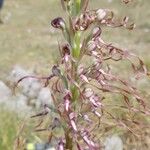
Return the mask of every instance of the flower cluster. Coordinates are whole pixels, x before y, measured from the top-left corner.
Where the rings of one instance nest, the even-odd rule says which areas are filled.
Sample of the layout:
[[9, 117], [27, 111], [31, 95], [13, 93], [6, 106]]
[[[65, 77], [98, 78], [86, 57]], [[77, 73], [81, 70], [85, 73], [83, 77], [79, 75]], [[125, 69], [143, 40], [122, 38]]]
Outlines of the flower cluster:
[[[128, 17], [123, 18], [119, 23], [115, 18], [113, 12], [107, 9], [87, 10], [89, 0], [61, 0], [62, 7], [67, 12], [69, 20], [67, 21], [59, 16], [51, 21], [51, 25], [55, 28], [61, 30], [67, 43], [59, 44], [59, 50], [61, 58], [58, 62], [58, 64], [53, 66], [52, 69], [51, 75], [47, 77], [39, 77], [38, 79], [46, 80], [45, 81], [47, 87], [49, 81], [53, 80], [51, 89], [55, 112], [59, 116], [54, 118], [54, 120], [50, 126], [53, 133], [53, 127], [58, 127], [63, 129], [64, 133], [61, 137], [54, 136], [58, 142], [58, 150], [68, 149], [70, 150], [75, 149], [82, 150], [86, 148], [92, 150], [100, 150], [102, 145], [96, 133], [97, 130], [105, 124], [111, 128], [116, 127], [125, 129], [131, 132], [135, 135], [137, 135], [135, 131], [122, 119], [115, 116], [109, 110], [109, 104], [106, 104], [107, 95], [111, 94], [113, 100], [113, 95], [118, 95], [124, 101], [124, 105], [114, 106], [121, 108], [125, 113], [130, 114], [140, 113], [144, 115], [150, 115], [150, 111], [146, 104], [144, 99], [137, 90], [130, 82], [125, 80], [113, 73], [111, 66], [112, 62], [129, 61], [133, 69], [136, 74], [135, 78], [137, 79], [147, 74], [147, 70], [143, 62], [140, 58], [126, 50], [117, 47], [111, 43], [105, 42], [102, 38], [102, 26], [113, 27], [124, 27], [127, 29], [131, 30], [136, 26], [132, 23], [128, 23]], [[45, 105], [45, 111], [32, 117], [47, 115], [49, 111], [47, 111], [48, 107]], [[82, 37], [82, 34], [88, 30], [92, 30], [87, 37]], [[129, 122], [136, 123], [132, 119], [127, 118]], [[85, 62], [92, 60], [89, 65]], [[107, 121], [112, 122], [111, 126]], [[139, 106], [137, 107], [133, 104], [135, 103]], [[18, 83], [22, 80], [21, 78]], [[135, 64], [135, 59], [137, 60]]]

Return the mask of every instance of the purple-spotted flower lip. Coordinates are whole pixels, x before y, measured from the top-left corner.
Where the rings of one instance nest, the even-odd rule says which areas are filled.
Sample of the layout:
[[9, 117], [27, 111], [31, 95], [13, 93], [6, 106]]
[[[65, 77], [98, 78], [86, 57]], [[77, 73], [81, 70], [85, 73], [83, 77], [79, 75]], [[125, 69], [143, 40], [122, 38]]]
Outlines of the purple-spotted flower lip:
[[64, 18], [58, 17], [56, 18], [51, 21], [51, 24], [54, 28], [63, 29], [61, 30], [65, 29], [65, 21], [62, 19]]

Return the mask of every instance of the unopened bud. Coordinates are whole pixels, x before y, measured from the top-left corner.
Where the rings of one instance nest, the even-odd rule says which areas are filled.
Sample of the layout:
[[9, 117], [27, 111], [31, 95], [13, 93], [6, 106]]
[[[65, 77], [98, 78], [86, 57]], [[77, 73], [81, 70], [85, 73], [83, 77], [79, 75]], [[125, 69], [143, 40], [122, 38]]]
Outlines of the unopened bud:
[[53, 75], [57, 76], [61, 75], [61, 72], [59, 68], [58, 68], [55, 64], [52, 69], [52, 71]]
[[70, 48], [69, 44], [64, 44], [62, 47], [62, 52], [63, 56], [68, 55], [70, 55]]
[[88, 51], [92, 51], [96, 49], [96, 43], [93, 41], [89, 41], [87, 47]]
[[86, 88], [84, 93], [85, 97], [89, 98], [90, 97], [94, 94], [93, 90], [90, 88]]
[[103, 20], [106, 16], [107, 15], [106, 11], [102, 9], [98, 9], [96, 12], [97, 18], [99, 21]]
[[102, 32], [101, 28], [99, 27], [95, 27], [93, 30], [92, 35], [93, 33], [93, 38], [96, 38], [100, 36]]
[[65, 23], [65, 22], [61, 17], [57, 17], [59, 18], [54, 18], [56, 19], [52, 20], [51, 25], [55, 28], [61, 29], [64, 30], [66, 26]]

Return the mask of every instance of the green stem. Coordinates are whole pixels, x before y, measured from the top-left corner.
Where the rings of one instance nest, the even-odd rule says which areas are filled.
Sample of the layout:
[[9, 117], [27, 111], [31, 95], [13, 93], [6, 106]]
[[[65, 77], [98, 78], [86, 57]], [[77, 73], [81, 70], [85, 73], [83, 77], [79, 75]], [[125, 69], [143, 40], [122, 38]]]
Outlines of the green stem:
[[81, 7], [81, 0], [75, 0], [76, 2], [76, 14], [79, 14]]
[[[77, 62], [77, 63], [72, 64], [74, 65], [74, 69], [73, 69], [75, 72], [76, 75], [78, 61], [80, 56], [80, 46], [81, 36], [81, 32], [79, 31], [77, 31], [74, 36], [73, 39], [73, 49], [72, 54], [73, 58], [75, 58]], [[80, 12], [81, 0], [74, 0], [76, 8], [75, 7], [76, 11], [76, 15]], [[75, 78], [76, 80], [76, 77]]]
[[[73, 44], [73, 48], [72, 55], [74, 59], [75, 57], [76, 62], [72, 62], [72, 76], [74, 80], [74, 81], [78, 82], [78, 78], [77, 73], [78, 63], [80, 56], [80, 48], [81, 34], [80, 32], [76, 32], [73, 39], [74, 39]], [[77, 88], [74, 84], [71, 88], [72, 94], [72, 101], [75, 102], [76, 102], [79, 96], [79, 93]]]
[[72, 54], [75, 59], [79, 59], [80, 53], [80, 41], [81, 33], [78, 31], [79, 32], [75, 33], [73, 45], [73, 54]]

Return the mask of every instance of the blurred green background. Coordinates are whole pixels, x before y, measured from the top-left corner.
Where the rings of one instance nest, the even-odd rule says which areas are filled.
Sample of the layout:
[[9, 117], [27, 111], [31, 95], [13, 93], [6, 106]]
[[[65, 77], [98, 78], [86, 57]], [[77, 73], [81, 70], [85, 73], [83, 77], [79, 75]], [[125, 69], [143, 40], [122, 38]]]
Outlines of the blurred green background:
[[[60, 33], [55, 31], [50, 25], [51, 19], [55, 17], [64, 15], [60, 6], [60, 0], [5, 0], [4, 5], [2, 12], [2, 16], [4, 24], [0, 25], [0, 80], [6, 81], [5, 80], [14, 65], [18, 64], [26, 68], [33, 68], [35, 67], [38, 73], [45, 74], [49, 73], [49, 69], [54, 61], [55, 57], [55, 53], [57, 53], [57, 40], [62, 39], [58, 36]], [[141, 57], [144, 61], [148, 68], [150, 67], [150, 54], [149, 50], [150, 46], [150, 0], [133, 0], [133, 2], [127, 5], [123, 4], [121, 0], [112, 0], [112, 2], [108, 2], [107, 0], [91, 0], [90, 8], [109, 8], [114, 11], [115, 15], [121, 17], [130, 16], [130, 20], [136, 23], [136, 30], [130, 31], [123, 29], [117, 29], [105, 28], [102, 35], [104, 40], [110, 42], [117, 43], [123, 48], [128, 48], [135, 53]], [[6, 109], [0, 109], [0, 150], [12, 150], [13, 144], [20, 125], [20, 123], [23, 119], [19, 116], [12, 112]], [[32, 123], [27, 123], [26, 132], [24, 133], [24, 137], [36, 139], [32, 132], [31, 134], [32, 127]], [[120, 69], [125, 69], [125, 66], [120, 66]]]

